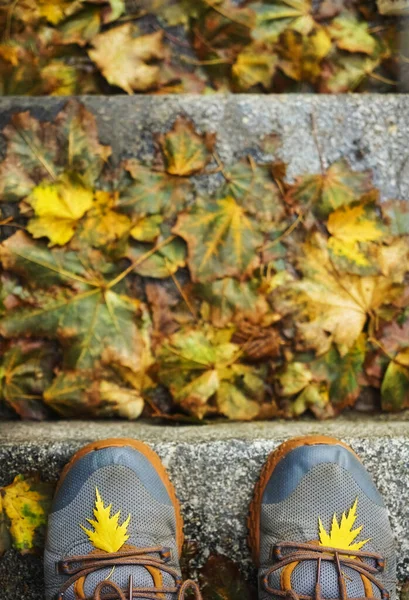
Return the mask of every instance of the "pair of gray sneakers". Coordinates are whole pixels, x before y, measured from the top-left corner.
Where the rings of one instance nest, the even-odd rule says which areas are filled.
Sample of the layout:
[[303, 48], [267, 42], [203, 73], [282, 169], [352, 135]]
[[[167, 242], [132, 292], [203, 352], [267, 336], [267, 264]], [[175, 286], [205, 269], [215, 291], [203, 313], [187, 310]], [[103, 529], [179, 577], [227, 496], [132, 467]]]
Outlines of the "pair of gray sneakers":
[[[250, 509], [249, 522], [249, 543], [259, 570], [259, 600], [284, 597], [294, 600], [354, 600], [395, 598], [395, 558], [393, 540], [386, 508], [367, 471], [351, 449], [338, 440], [320, 436], [290, 439], [270, 455], [261, 474]], [[182, 517], [174, 489], [158, 456], [142, 442], [129, 439], [112, 439], [91, 444], [79, 451], [65, 468], [58, 485], [49, 520], [45, 556], [46, 600], [182, 600], [189, 597], [201, 598], [197, 583], [182, 580], [179, 562], [184, 539]]]

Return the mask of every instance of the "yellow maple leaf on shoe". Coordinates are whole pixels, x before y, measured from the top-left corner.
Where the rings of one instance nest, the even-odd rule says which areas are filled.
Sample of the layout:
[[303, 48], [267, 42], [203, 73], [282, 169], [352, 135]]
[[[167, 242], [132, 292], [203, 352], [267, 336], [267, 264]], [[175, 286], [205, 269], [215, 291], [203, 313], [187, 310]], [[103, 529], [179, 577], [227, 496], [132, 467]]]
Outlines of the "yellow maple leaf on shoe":
[[96, 500], [94, 512], [95, 520], [91, 519], [87, 519], [94, 529], [94, 532], [81, 525], [80, 526], [87, 535], [90, 541], [95, 548], [110, 553], [118, 552], [128, 539], [127, 530], [131, 519], [131, 515], [119, 526], [120, 510], [115, 515], [111, 516], [112, 503], [105, 507], [98, 489], [96, 487]]

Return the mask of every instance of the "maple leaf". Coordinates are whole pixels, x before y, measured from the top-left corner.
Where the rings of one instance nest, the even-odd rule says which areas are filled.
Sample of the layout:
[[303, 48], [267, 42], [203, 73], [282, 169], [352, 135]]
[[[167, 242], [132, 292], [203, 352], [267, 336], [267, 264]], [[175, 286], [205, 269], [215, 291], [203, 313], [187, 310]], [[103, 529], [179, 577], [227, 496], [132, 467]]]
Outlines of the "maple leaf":
[[76, 176], [81, 176], [86, 186], [92, 187], [99, 176], [111, 151], [110, 147], [99, 144], [95, 117], [77, 102], [71, 100], [57, 116], [54, 123], [38, 121], [27, 112], [14, 114], [3, 132], [7, 147], [6, 157], [0, 165], [0, 200], [5, 201], [17, 201], [29, 195], [36, 185], [46, 181], [53, 182], [65, 172], [75, 172]]
[[114, 210], [118, 203], [119, 192], [95, 191], [94, 202], [77, 232], [78, 237], [95, 247], [103, 247], [111, 243], [116, 242], [132, 230], [132, 224], [129, 218], [125, 215]]
[[155, 246], [143, 244], [130, 244], [128, 249], [126, 255], [135, 265], [134, 271], [140, 275], [146, 277], [161, 278], [167, 278], [174, 274], [178, 269], [186, 265], [186, 247], [182, 240], [176, 238], [153, 253], [138, 264], [140, 259], [150, 253]]
[[322, 356], [310, 364], [310, 368], [315, 377], [326, 381], [329, 387], [329, 398], [332, 404], [338, 411], [354, 404], [360, 394], [364, 363], [366, 355], [366, 346], [367, 340], [365, 334], [361, 334], [355, 343], [343, 357], [337, 348], [333, 346]]
[[405, 200], [398, 201], [396, 200], [390, 200], [382, 203], [381, 208], [382, 214], [388, 226], [390, 234], [394, 236], [405, 236], [409, 235], [409, 203]]
[[377, 45], [376, 39], [369, 33], [369, 27], [367, 22], [360, 22], [352, 15], [347, 16], [342, 15], [332, 20], [328, 28], [329, 33], [340, 49], [353, 53], [363, 53], [371, 55], [375, 52]]
[[198, 202], [189, 213], [181, 213], [173, 230], [187, 242], [188, 248], [188, 263], [192, 276], [193, 281], [209, 281], [226, 276], [244, 276], [250, 273], [257, 267], [259, 260], [256, 251], [262, 242], [262, 237], [257, 224], [231, 196], [214, 201]]
[[127, 531], [131, 518], [130, 514], [123, 523], [119, 526], [120, 510], [115, 515], [111, 516], [112, 504], [105, 506], [97, 487], [96, 490], [96, 501], [94, 511], [94, 515], [95, 519], [87, 519], [88, 523], [94, 528], [94, 532], [81, 525], [81, 528], [87, 535], [94, 548], [101, 550], [108, 553], [115, 553], [119, 551], [129, 538]]
[[326, 73], [323, 73], [323, 79], [319, 91], [323, 93], [344, 93], [350, 91], [356, 91], [359, 87], [367, 78], [371, 76], [384, 59], [388, 58], [388, 53], [378, 48], [378, 51], [371, 56], [360, 54], [352, 54], [348, 56], [342, 54], [334, 58], [331, 63], [330, 67]]
[[[385, 277], [379, 276], [360, 277], [356, 275], [338, 273], [331, 262], [324, 240], [318, 235], [303, 246], [303, 257], [298, 260], [299, 267], [303, 275], [303, 279], [290, 285], [295, 293], [294, 299], [300, 307], [301, 313], [311, 323], [319, 329], [329, 333], [343, 356], [352, 347], [363, 330], [368, 318], [373, 318], [382, 307], [392, 302], [402, 294], [402, 287]], [[321, 343], [318, 333], [315, 342]]]
[[130, 95], [135, 91], [144, 91], [155, 86], [159, 82], [160, 67], [148, 63], [154, 59], [159, 60], [164, 58], [163, 33], [157, 32], [135, 37], [136, 29], [130, 22], [97, 35], [92, 41], [93, 49], [88, 51], [89, 56], [97, 65], [108, 82], [123, 89]]
[[259, 291], [260, 285], [257, 280], [246, 281], [242, 282], [232, 278], [224, 278], [214, 282], [203, 284], [197, 284], [194, 289], [198, 296], [204, 300], [201, 309], [202, 315], [207, 314], [212, 323], [218, 327], [222, 327], [233, 321], [237, 321], [244, 318], [252, 319], [258, 322], [262, 315], [268, 311], [268, 305], [266, 299]]
[[154, 241], [160, 234], [161, 232], [160, 226], [163, 222], [163, 215], [149, 215], [151, 216], [142, 217], [138, 218], [133, 224], [130, 232], [132, 237], [137, 241], [146, 242]]
[[53, 375], [53, 367], [56, 361], [55, 349], [40, 342], [20, 341], [13, 341], [3, 355], [0, 361], [0, 398], [21, 417], [27, 419], [44, 419], [48, 415], [42, 402], [44, 389], [51, 383]]
[[341, 159], [330, 166], [324, 174], [314, 175], [306, 175], [298, 178], [287, 194], [286, 199], [290, 204], [311, 205], [314, 211], [321, 217], [325, 217], [338, 208], [349, 205], [358, 200], [365, 194], [369, 192], [373, 189], [371, 172], [355, 172], [351, 170], [348, 163], [345, 159]]
[[339, 523], [335, 513], [333, 516], [330, 533], [327, 533], [322, 523], [321, 519], [319, 519], [319, 545], [346, 550], [354, 550], [358, 551], [371, 540], [367, 539], [362, 541], [354, 541], [362, 531], [363, 526], [360, 526], [355, 529], [353, 527], [357, 518], [356, 512], [358, 503], [358, 498], [357, 498], [347, 513], [343, 512]]
[[394, 358], [389, 364], [387, 368], [383, 379], [381, 388], [382, 408], [385, 410], [400, 410], [409, 407], [409, 348], [405, 348], [400, 352], [398, 352]]
[[154, 171], [142, 165], [134, 159], [130, 159], [124, 163], [124, 166], [130, 174], [132, 178], [131, 182], [121, 189], [118, 202], [118, 206], [123, 212], [130, 213], [137, 213], [143, 215], [160, 214], [164, 217], [169, 217], [175, 214], [178, 210], [184, 206], [191, 190], [191, 185], [189, 180], [158, 171]]
[[104, 261], [97, 251], [88, 255], [79, 255], [74, 251], [50, 250], [44, 245], [35, 243], [22, 232], [18, 232], [0, 246], [0, 258], [4, 268], [19, 275], [23, 280], [28, 296], [20, 306], [17, 301], [2, 319], [0, 329], [2, 335], [8, 338], [18, 336], [43, 336], [60, 341], [64, 348], [64, 365], [69, 368], [91, 368], [99, 361], [115, 362], [137, 370], [145, 345], [137, 324], [137, 318], [140, 313], [140, 302], [128, 295], [122, 281], [114, 285], [103, 278], [103, 274], [110, 276], [114, 282], [118, 273], [118, 267]]
[[2, 514], [7, 518], [8, 528], [13, 547], [23, 553], [33, 552], [43, 546], [45, 530], [52, 499], [53, 485], [45, 483], [39, 481], [38, 477], [26, 477], [22, 475], [17, 475], [11, 484], [0, 489], [0, 522], [2, 518]]
[[[137, 389], [124, 385], [125, 376], [119, 377], [113, 372], [67, 371], [59, 373], [54, 379], [51, 385], [44, 390], [44, 403], [63, 418], [77, 418], [81, 416], [90, 418], [97, 417], [119, 417], [134, 420], [140, 417], [144, 407], [144, 400], [142, 396], [144, 375], [146, 384], [149, 380], [143, 367], [138, 375], [141, 379]], [[114, 369], [119, 370], [119, 366], [111, 365]]]
[[329, 401], [328, 387], [324, 384], [314, 380], [314, 376], [307, 364], [299, 362], [294, 362], [287, 365], [285, 370], [277, 379], [280, 386], [280, 392], [282, 396], [297, 396], [290, 401], [289, 414], [296, 417], [304, 413], [309, 409], [314, 413], [317, 418], [324, 418], [328, 416], [332, 416], [328, 409]]
[[322, 70], [321, 63], [331, 50], [331, 40], [326, 32], [323, 28], [316, 28], [307, 35], [303, 35], [297, 31], [287, 30], [280, 36], [279, 54], [280, 54], [279, 66], [287, 76], [297, 81], [306, 81], [315, 82], [321, 75]]
[[285, 212], [280, 191], [273, 178], [271, 165], [261, 165], [256, 163], [251, 159], [244, 159], [224, 169], [223, 173], [226, 181], [219, 192], [221, 196], [231, 196], [244, 208], [251, 214], [257, 216], [261, 222], [268, 222], [273, 225], [280, 223], [285, 216]]
[[[240, 352], [240, 347], [230, 341], [232, 331], [211, 329], [205, 331], [192, 329], [185, 331], [180, 331], [169, 338], [158, 351], [159, 370], [158, 375], [160, 381], [169, 388], [176, 403], [189, 413], [201, 418], [213, 412], [222, 414], [232, 419], [246, 420], [254, 418], [259, 413], [259, 405], [264, 395], [264, 387], [262, 379], [263, 370], [257, 367], [244, 365], [237, 362]], [[215, 397], [215, 407], [208, 403]]]
[[47, 236], [50, 241], [50, 245], [64, 245], [71, 239], [74, 234], [77, 223], [92, 206], [94, 196], [93, 191], [85, 187], [80, 178], [73, 175], [62, 175], [59, 180], [53, 183], [44, 182], [35, 187], [26, 201], [31, 205], [36, 216], [29, 221], [27, 228], [34, 238]]
[[215, 141], [215, 134], [208, 133], [201, 135], [196, 132], [193, 123], [182, 117], [178, 117], [170, 131], [158, 137], [159, 142], [165, 159], [166, 167], [167, 172], [172, 175], [183, 176], [188, 176], [203, 170], [211, 158], [211, 155]]
[[354, 203], [346, 207], [342, 207], [329, 215], [327, 226], [328, 230], [332, 236], [328, 242], [328, 247], [335, 264], [346, 268], [351, 271], [364, 274], [376, 272], [377, 268], [368, 250], [370, 243], [382, 240], [385, 236], [385, 228], [373, 204]]
[[252, 38], [275, 42], [283, 31], [290, 28], [301, 33], [308, 34], [314, 25], [314, 21], [311, 15], [311, 0], [280, 0], [272, 4], [258, 2], [251, 5], [256, 14], [256, 25], [252, 32]]
[[247, 91], [257, 85], [261, 84], [265, 89], [269, 89], [277, 66], [277, 57], [270, 47], [266, 47], [262, 44], [255, 42], [244, 48], [238, 55], [232, 69], [233, 80], [236, 84], [239, 90]]

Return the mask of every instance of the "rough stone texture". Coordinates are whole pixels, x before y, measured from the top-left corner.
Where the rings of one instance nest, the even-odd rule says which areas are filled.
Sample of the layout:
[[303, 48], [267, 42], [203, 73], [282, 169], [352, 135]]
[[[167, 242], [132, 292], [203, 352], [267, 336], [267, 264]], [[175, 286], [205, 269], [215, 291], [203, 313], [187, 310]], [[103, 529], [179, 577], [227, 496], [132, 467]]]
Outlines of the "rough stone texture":
[[[320, 172], [319, 147], [324, 163], [329, 163], [342, 156], [347, 157], [356, 169], [373, 169], [376, 183], [380, 188], [384, 197], [396, 197], [405, 199], [409, 197], [409, 156], [407, 142], [409, 131], [409, 97], [405, 95], [347, 95], [335, 96], [294, 94], [261, 96], [246, 95], [182, 96], [84, 97], [80, 98], [97, 116], [103, 141], [112, 145], [116, 156], [135, 155], [148, 160], [152, 154], [152, 133], [168, 128], [179, 113], [185, 114], [192, 118], [199, 129], [218, 133], [218, 152], [227, 165], [234, 157], [254, 150], [266, 134], [276, 132], [282, 136], [283, 143], [276, 156], [289, 163], [289, 178], [305, 172]], [[39, 98], [9, 97], [0, 99], [0, 128], [8, 121], [12, 112], [30, 109], [41, 119], [51, 119], [68, 100], [61, 98]], [[315, 128], [310, 125], [315, 120]]]
[[[211, 550], [223, 553], [240, 562], [246, 572], [254, 576], [246, 543], [246, 518], [253, 487], [268, 453], [284, 440], [295, 435], [323, 433], [339, 437], [351, 444], [371, 473], [385, 498], [390, 513], [398, 550], [398, 578], [401, 583], [409, 578], [409, 541], [407, 532], [409, 521], [409, 423], [407, 414], [396, 419], [391, 417], [367, 418], [353, 416], [321, 423], [310, 420], [295, 422], [278, 422], [246, 424], [217, 424], [205, 427], [157, 426], [151, 424], [115, 422], [80, 422], [39, 424], [17, 422], [0, 424], [0, 486], [9, 483], [15, 474], [39, 471], [43, 479], [56, 480], [60, 470], [74, 452], [87, 442], [108, 437], [129, 437], [141, 439], [151, 444], [160, 455], [169, 471], [182, 504], [187, 537], [199, 541], [202, 561]], [[8, 553], [0, 562], [0, 587], [2, 600], [42, 600], [42, 582], [41, 559]]]

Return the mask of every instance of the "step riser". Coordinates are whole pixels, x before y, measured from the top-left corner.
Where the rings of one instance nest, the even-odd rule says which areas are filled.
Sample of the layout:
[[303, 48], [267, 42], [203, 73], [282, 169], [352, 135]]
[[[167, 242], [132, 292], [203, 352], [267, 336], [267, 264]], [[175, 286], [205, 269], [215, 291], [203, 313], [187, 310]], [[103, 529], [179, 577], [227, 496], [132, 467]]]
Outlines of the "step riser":
[[[167, 467], [182, 504], [187, 538], [198, 541], [200, 550], [199, 559], [203, 559], [211, 552], [223, 553], [240, 563], [245, 572], [254, 576], [246, 540], [246, 519], [253, 488], [266, 457], [284, 438], [269, 439], [212, 441], [196, 443], [188, 442], [156, 442], [151, 445], [159, 454]], [[395, 437], [381, 436], [368, 439], [346, 437], [345, 441], [351, 444], [371, 473], [383, 496], [390, 512], [393, 529], [397, 540], [398, 564], [398, 580], [403, 583], [409, 576], [409, 541], [408, 537], [409, 509], [409, 440], [407, 436]], [[74, 441], [38, 445], [26, 443], [18, 444], [7, 443], [0, 447], [0, 472], [3, 484], [9, 483], [15, 474], [36, 471], [45, 479], [56, 480], [62, 467], [83, 442]], [[23, 597], [31, 600], [42, 600], [41, 560], [36, 558], [18, 557], [11, 553], [5, 561], [0, 561], [0, 583], [11, 590], [1, 600], [17, 600], [16, 590], [26, 583], [31, 587], [31, 594]], [[31, 566], [37, 574], [33, 582], [33, 572], [26, 569]]]
[[[83, 97], [79, 99], [96, 115], [101, 141], [112, 146], [115, 156], [137, 156], [148, 161], [152, 154], [152, 133], [168, 129], [179, 114], [186, 114], [202, 131], [217, 132], [217, 150], [222, 160], [228, 164], [235, 156], [245, 154], [258, 146], [265, 135], [273, 132], [282, 136], [282, 146], [277, 155], [288, 164], [289, 178], [305, 173], [319, 173], [321, 169], [318, 148], [324, 161], [329, 164], [341, 157], [347, 158], [355, 169], [373, 169], [376, 184], [385, 198], [409, 198], [409, 166], [407, 150], [407, 141], [409, 133], [409, 97], [405, 95], [358, 95], [324, 96], [291, 94], [287, 95], [255, 96], [246, 95], [207, 97], [185, 96]], [[0, 130], [8, 122], [12, 113], [27, 110], [42, 120], [52, 120], [67, 102], [64, 98], [6, 98], [0, 98]]]

